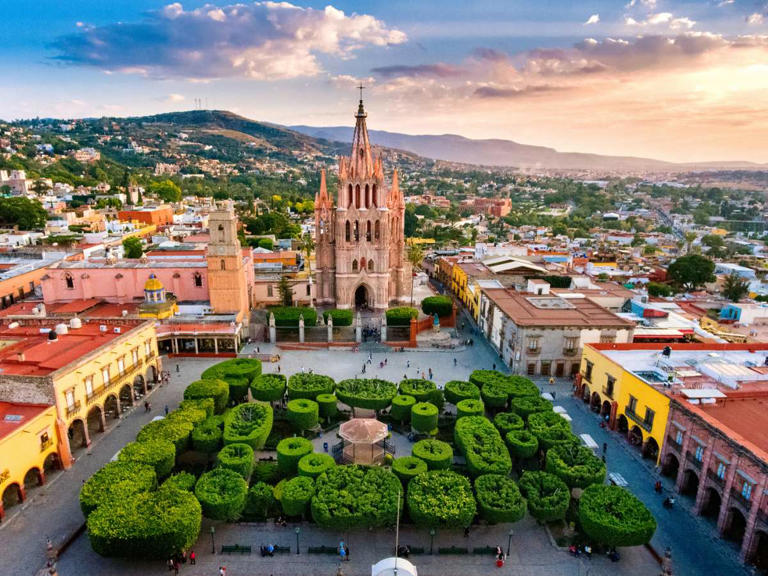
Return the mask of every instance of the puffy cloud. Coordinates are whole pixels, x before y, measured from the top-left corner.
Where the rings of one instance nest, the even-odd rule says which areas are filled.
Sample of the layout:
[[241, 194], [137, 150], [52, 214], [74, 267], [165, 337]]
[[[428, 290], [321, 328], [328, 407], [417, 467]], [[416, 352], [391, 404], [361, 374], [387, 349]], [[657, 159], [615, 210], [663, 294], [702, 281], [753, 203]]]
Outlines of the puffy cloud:
[[395, 65], [375, 68], [370, 71], [373, 73], [384, 78], [399, 77], [421, 77], [430, 76], [443, 78], [462, 75], [463, 71], [461, 68], [443, 63], [434, 63], [436, 64], [414, 65]]
[[274, 80], [316, 75], [321, 71], [318, 54], [347, 58], [366, 45], [385, 46], [406, 42], [406, 35], [370, 15], [354, 14], [348, 15], [330, 5], [321, 10], [299, 7], [286, 2], [264, 1], [223, 6], [208, 4], [186, 11], [180, 3], [169, 4], [160, 10], [149, 12], [143, 21], [135, 23], [120, 23], [80, 28], [77, 33], [58, 39], [53, 45], [60, 53], [56, 58], [69, 63], [96, 67], [109, 71], [140, 73], [154, 77], [178, 77], [198, 79], [225, 77], [245, 77], [263, 80]]
[[185, 98], [182, 94], [172, 93], [167, 95], [166, 102], [171, 103], [177, 103], [181, 102], [185, 100]]
[[628, 9], [632, 8], [636, 6], [641, 6], [650, 9], [655, 9], [658, 0], [631, 0], [625, 7]]
[[753, 13], [746, 18], [747, 23], [751, 25], [758, 25], [763, 23], [764, 19], [763, 15], [759, 13]]
[[686, 17], [680, 17], [676, 18], [671, 12], [661, 12], [649, 14], [645, 19], [639, 20], [629, 16], [625, 18], [625, 24], [630, 27], [665, 29], [674, 31], [683, 30], [690, 30], [695, 26], [696, 22]]
[[584, 23], [584, 25], [589, 25], [596, 24], [600, 22], [600, 18], [599, 14], [592, 14]]

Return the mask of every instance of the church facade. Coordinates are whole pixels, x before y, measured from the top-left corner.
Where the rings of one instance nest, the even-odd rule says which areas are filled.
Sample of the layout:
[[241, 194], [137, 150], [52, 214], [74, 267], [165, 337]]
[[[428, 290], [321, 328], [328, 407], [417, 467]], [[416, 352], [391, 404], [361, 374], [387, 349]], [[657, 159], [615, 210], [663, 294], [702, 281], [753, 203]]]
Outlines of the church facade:
[[338, 185], [335, 200], [327, 192], [325, 170], [321, 175], [320, 189], [315, 198], [316, 299], [318, 304], [334, 306], [341, 309], [364, 308], [379, 310], [409, 301], [411, 286], [411, 270], [405, 256], [404, 219], [405, 203], [398, 185], [397, 170], [393, 172], [390, 185], [385, 180], [381, 157], [373, 158], [366, 122], [367, 115], [361, 98], [358, 109], [350, 157], [340, 157], [338, 165]]

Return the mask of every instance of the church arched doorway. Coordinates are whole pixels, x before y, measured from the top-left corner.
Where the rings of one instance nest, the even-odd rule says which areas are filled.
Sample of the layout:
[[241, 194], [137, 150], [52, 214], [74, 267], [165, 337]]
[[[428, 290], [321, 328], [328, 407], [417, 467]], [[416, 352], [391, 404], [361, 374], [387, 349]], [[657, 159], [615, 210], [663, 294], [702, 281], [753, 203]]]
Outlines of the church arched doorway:
[[360, 309], [364, 309], [369, 308], [372, 304], [370, 298], [368, 289], [364, 285], [360, 285], [355, 291], [354, 298], [354, 302], [355, 308]]

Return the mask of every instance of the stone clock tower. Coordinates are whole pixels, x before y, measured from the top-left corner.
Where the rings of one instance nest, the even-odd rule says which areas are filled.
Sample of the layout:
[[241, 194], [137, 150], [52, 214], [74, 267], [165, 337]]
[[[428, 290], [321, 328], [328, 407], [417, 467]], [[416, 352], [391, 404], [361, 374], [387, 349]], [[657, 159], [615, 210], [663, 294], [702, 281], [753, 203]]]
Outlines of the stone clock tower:
[[210, 241], [207, 252], [209, 299], [214, 312], [223, 314], [242, 313], [241, 321], [249, 311], [249, 300], [243, 253], [237, 234], [237, 218], [231, 201], [225, 201], [214, 211], [209, 214]]

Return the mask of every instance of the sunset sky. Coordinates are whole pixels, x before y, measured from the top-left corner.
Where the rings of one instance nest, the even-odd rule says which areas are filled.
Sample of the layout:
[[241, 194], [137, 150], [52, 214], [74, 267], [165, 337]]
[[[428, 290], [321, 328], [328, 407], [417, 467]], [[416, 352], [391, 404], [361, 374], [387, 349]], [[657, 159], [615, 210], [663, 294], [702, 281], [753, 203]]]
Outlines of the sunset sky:
[[286, 124], [349, 125], [356, 107], [355, 84], [363, 80], [370, 128], [412, 133], [455, 133], [474, 138], [502, 138], [569, 151], [645, 156], [674, 161], [741, 160], [768, 162], [768, 0], [702, 0], [695, 2], [660, 0], [595, 1], [435, 0], [393, 0], [278, 3], [192, 2], [174, 3], [139, 0], [90, 1], [86, 0], [3, 1], [0, 100], [0, 118], [136, 115], [194, 108], [199, 98], [203, 107], [231, 110], [254, 119]]

